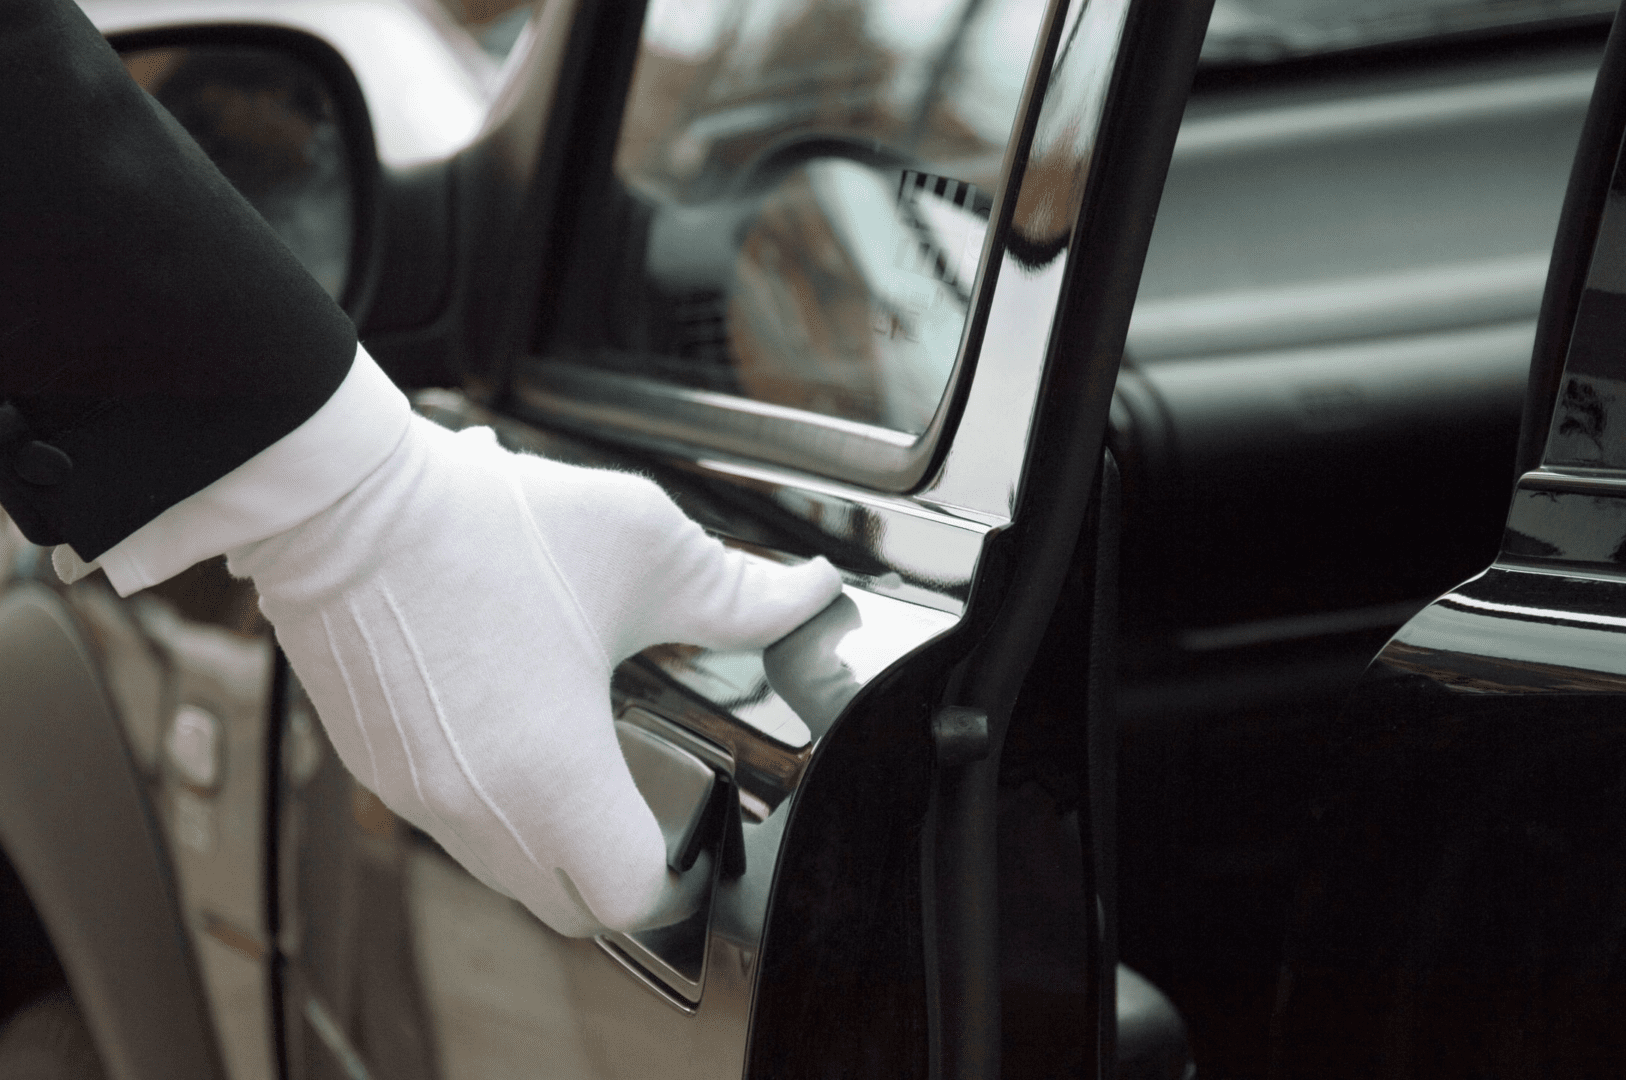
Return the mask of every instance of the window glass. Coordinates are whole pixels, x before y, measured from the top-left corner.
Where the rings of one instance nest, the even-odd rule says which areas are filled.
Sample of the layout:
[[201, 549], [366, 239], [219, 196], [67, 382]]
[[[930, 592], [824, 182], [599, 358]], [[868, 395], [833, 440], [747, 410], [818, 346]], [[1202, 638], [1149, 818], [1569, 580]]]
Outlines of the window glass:
[[[1585, 286], [1578, 304], [1567, 352], [1563, 380], [1551, 422], [1543, 465], [1565, 468], [1626, 470], [1626, 425], [1620, 422], [1626, 407], [1626, 251], [1626, 178], [1618, 164], [1599, 224]], [[1546, 492], [1525, 497], [1536, 502], [1556, 500], [1556, 496]], [[1626, 561], [1626, 541], [1622, 541], [1615, 562]], [[1581, 503], [1604, 501], [1588, 495]], [[1577, 550], [1577, 544], [1566, 541], [1563, 548]]]
[[612, 177], [580, 220], [567, 280], [544, 312], [543, 362], [580, 364], [918, 434], [926, 428], [944, 393], [966, 319], [1005, 147], [1044, 6], [1043, 0], [652, 0], [614, 150]]
[[442, 7], [474, 40], [482, 49], [498, 60], [506, 59], [532, 14], [529, 0], [440, 0]]

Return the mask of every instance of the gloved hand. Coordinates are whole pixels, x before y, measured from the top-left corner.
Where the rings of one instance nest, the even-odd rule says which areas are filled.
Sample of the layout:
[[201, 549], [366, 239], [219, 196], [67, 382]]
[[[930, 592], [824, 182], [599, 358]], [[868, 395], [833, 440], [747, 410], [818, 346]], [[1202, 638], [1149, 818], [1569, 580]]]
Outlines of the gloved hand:
[[426, 832], [486, 884], [517, 899], [553, 929], [573, 937], [673, 923], [694, 909], [704, 867], [681, 878], [666, 868], [664, 841], [622, 758], [612, 724], [609, 682], [613, 665], [651, 644], [681, 642], [723, 649], [758, 648], [779, 639], [828, 604], [840, 591], [840, 578], [824, 559], [786, 568], [728, 550], [689, 520], [653, 482], [635, 475], [578, 468], [504, 450], [485, 427], [454, 434], [414, 416], [394, 454], [337, 504], [283, 533], [228, 552], [230, 571], [254, 579], [261, 604], [343, 762], [395, 812]]

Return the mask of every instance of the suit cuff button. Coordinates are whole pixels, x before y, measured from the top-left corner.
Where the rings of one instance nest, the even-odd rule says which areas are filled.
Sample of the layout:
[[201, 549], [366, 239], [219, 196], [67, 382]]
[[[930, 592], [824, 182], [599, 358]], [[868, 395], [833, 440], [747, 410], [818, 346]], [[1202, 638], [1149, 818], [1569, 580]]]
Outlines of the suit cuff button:
[[45, 442], [33, 441], [21, 446], [13, 455], [13, 469], [20, 478], [30, 484], [42, 487], [58, 487], [69, 479], [73, 470], [73, 461], [64, 451]]

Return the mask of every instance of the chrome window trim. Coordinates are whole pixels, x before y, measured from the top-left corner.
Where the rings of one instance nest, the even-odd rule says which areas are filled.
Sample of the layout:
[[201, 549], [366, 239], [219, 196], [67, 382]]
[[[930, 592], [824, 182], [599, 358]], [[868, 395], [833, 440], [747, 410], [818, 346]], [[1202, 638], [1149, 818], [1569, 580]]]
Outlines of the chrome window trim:
[[[1010, 514], [996, 501], [1008, 496], [1008, 484], [990, 492], [986, 508], [973, 484], [961, 484], [957, 498], [943, 498], [938, 485], [919, 496], [878, 493], [842, 481], [813, 476], [796, 469], [749, 460], [694, 453], [678, 442], [637, 431], [618, 435], [618, 442], [652, 451], [663, 465], [709, 489], [723, 488], [750, 494], [839, 544], [846, 542], [886, 571], [875, 574], [844, 565], [845, 580], [864, 591], [959, 617], [964, 613], [971, 583], [989, 533], [1010, 524]], [[489, 425], [513, 449], [601, 466], [611, 463], [583, 452], [584, 446], [568, 437], [549, 433], [493, 411], [454, 391], [426, 390], [413, 395], [416, 409], [453, 430], [471, 425]], [[932, 567], [912, 567], [900, 547], [904, 535], [929, 548], [938, 561]], [[776, 554], [749, 536], [737, 535], [723, 522], [708, 525], [735, 545], [772, 558]], [[1008, 456], [984, 444], [978, 457], [999, 463]]]
[[1626, 495], [1626, 478], [1616, 470], [1604, 469], [1589, 469], [1573, 466], [1544, 466], [1526, 473], [1519, 479], [1519, 489], [1593, 495], [1616, 498]]
[[[1052, 53], [1070, 12], [1075, 21], [1088, 4], [1054, 0], [1029, 54], [1026, 79], [1012, 120], [976, 274], [956, 356], [935, 412], [918, 436], [772, 405], [766, 413], [744, 398], [677, 398], [687, 421], [672, 437], [686, 445], [733, 452], [894, 493], [916, 490], [940, 461], [971, 391], [986, 330], [1001, 297], [1013, 290], [1001, 280], [1013, 276], [1006, 247], [1040, 113], [1064, 53]], [[550, 375], [558, 362], [533, 354], [522, 358], [511, 385], [515, 402], [530, 421], [579, 429], [589, 422], [582, 410], [589, 410], [595, 429], [637, 437], [670, 423], [634, 410], [616, 410], [599, 401], [574, 401], [535, 382]], [[1058, 110], [1072, 109], [1086, 114], [1087, 143], [1093, 143], [1121, 32], [1124, 2], [1093, 4], [1107, 14], [1096, 29], [1111, 38], [1105, 57], [1094, 55], [1098, 44], [1090, 41], [1067, 75], [1086, 68], [1083, 84], [1101, 92], [1070, 101], [1068, 86], [1056, 95]], [[759, 425], [760, 440], [742, 439], [744, 423]]]
[[[573, 399], [539, 381], [538, 373], [552, 369], [556, 381], [563, 364], [531, 353], [520, 364], [506, 404], [525, 422], [575, 431], [652, 451], [670, 464], [682, 466], [726, 453], [900, 497], [920, 510], [996, 529], [1012, 520], [1027, 461], [1029, 437], [1068, 265], [1073, 257], [1069, 241], [1086, 200], [1083, 185], [1074, 185], [1059, 233], [1023, 238], [1028, 245], [1058, 245], [1040, 267], [1025, 265], [1008, 250], [1018, 203], [1045, 185], [1026, 171], [1034, 153], [1071, 161], [1075, 174], [1082, 178], [1097, 138], [1128, 8], [1128, 0], [1093, 0], [1083, 4], [1057, 0], [1039, 35], [993, 201], [995, 207], [972, 292], [974, 298], [943, 399], [925, 430], [916, 436], [795, 411], [723, 410], [705, 396], [682, 400], [687, 415], [675, 419], [631, 407], [623, 400]], [[772, 443], [746, 439], [736, 430], [744, 416], [772, 431]], [[969, 583], [979, 557], [973, 553], [952, 577]], [[1058, 51], [1065, 29], [1087, 25], [1089, 30]], [[1091, 363], [1118, 363], [1114, 356], [1091, 359]], [[850, 460], [861, 449], [868, 460]]]
[[558, 426], [591, 432], [612, 429], [632, 436], [675, 441], [789, 466], [820, 465], [847, 480], [884, 490], [901, 490], [911, 485], [928, 438], [937, 423], [921, 436], [788, 407], [562, 362], [537, 363], [515, 386], [518, 403]]

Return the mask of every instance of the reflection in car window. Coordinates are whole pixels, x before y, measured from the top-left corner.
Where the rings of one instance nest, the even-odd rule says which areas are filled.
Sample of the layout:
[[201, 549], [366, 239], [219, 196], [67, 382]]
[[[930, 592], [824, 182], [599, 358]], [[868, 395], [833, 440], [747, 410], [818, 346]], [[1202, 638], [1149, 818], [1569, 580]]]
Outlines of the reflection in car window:
[[489, 54], [500, 61], [511, 52], [531, 14], [530, 0], [441, 0], [442, 6], [463, 29]]
[[542, 352], [547, 358], [916, 433], [925, 430], [943, 395], [965, 322], [1004, 149], [1044, 5], [1042, 0], [654, 0], [649, 8], [614, 155], [613, 179], [582, 219], [563, 293], [550, 304]]

